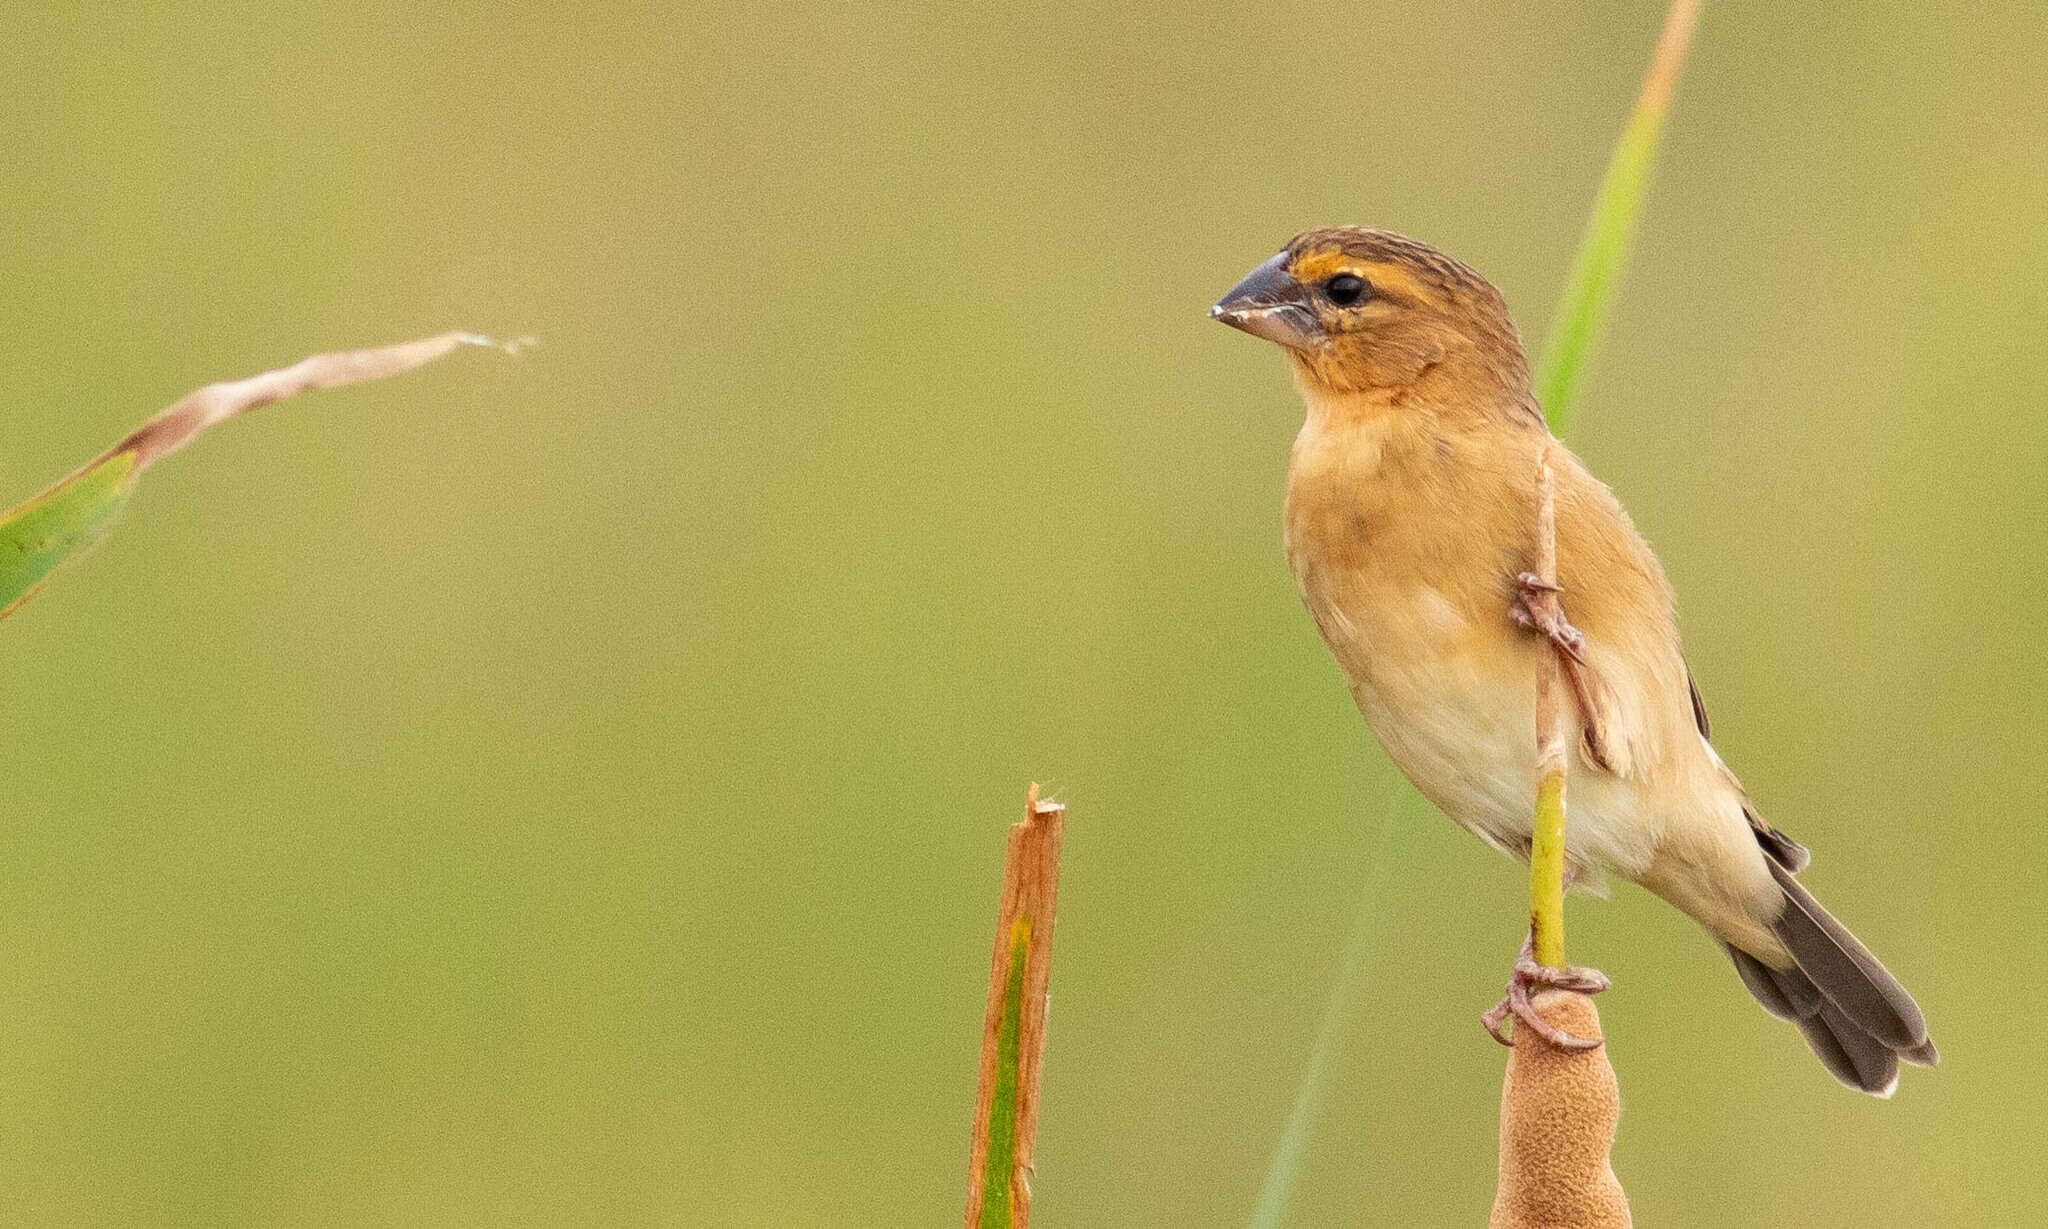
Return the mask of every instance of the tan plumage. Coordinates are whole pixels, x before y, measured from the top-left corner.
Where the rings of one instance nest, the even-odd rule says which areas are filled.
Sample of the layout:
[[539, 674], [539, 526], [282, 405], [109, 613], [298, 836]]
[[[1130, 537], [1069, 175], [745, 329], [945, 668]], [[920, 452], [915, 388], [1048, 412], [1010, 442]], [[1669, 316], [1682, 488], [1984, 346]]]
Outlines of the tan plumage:
[[[1528, 857], [1536, 767], [1534, 675], [1551, 642], [1509, 618], [1534, 552], [1534, 473], [1549, 435], [1534, 402], [1520, 340], [1498, 292], [1475, 273], [1426, 245], [1381, 231], [1341, 228], [1303, 233], [1217, 306], [1218, 318], [1284, 346], [1308, 412], [1290, 461], [1285, 509], [1286, 551], [1306, 605], [1348, 680], [1356, 704], [1396, 765], [1454, 821], [1507, 853]], [[1639, 883], [1684, 911], [1728, 945], [1746, 984], [1772, 1012], [1796, 1020], [1835, 1075], [1867, 1091], [1889, 1093], [1900, 1060], [1931, 1063], [1935, 1055], [1918, 1008], [1899, 984], [1796, 884], [1806, 851], [1765, 824], [1712, 748], [1676, 632], [1671, 589], [1658, 562], [1610, 491], [1558, 445], [1558, 578], [1565, 617], [1584, 634], [1585, 704], [1574, 707], [1584, 736], [1572, 766], [1567, 857], [1580, 886], [1597, 887], [1607, 871]]]

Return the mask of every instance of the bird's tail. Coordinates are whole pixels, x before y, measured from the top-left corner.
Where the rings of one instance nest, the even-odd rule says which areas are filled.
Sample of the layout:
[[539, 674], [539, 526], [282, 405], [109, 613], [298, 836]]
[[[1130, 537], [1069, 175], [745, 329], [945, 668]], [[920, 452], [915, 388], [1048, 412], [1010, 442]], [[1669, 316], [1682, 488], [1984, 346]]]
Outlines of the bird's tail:
[[1785, 908], [1772, 929], [1796, 962], [1794, 969], [1776, 970], [1735, 946], [1728, 949], [1747, 988], [1771, 1014], [1795, 1023], [1827, 1069], [1847, 1085], [1886, 1098], [1896, 1089], [1900, 1061], [1932, 1067], [1939, 1059], [1921, 1010], [1899, 981], [1775, 859], [1766, 859], [1785, 896]]

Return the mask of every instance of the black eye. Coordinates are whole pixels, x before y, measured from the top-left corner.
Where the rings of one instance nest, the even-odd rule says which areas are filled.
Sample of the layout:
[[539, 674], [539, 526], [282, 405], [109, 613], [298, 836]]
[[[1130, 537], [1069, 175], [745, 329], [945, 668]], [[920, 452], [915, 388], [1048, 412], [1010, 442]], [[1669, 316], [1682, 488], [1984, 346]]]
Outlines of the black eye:
[[1351, 273], [1343, 273], [1332, 277], [1323, 285], [1324, 293], [1332, 303], [1344, 307], [1356, 305], [1368, 296], [1371, 287], [1361, 278]]

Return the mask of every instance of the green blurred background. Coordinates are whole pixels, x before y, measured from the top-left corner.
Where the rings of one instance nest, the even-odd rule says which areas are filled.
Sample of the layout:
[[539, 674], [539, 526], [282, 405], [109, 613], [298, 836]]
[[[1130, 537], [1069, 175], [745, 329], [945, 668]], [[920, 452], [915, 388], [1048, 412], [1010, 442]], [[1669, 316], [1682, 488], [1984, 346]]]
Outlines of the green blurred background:
[[[1035, 1205], [1043, 1226], [1242, 1225], [1297, 1087], [1338, 956], [1400, 792], [1299, 606], [1277, 542], [1282, 467], [1301, 411], [1273, 352], [1204, 320], [1209, 303], [1299, 227], [1360, 220], [1431, 238], [1495, 278], [1539, 341], [1598, 175], [1656, 37], [1661, 5], [1039, 5], [1028, 7], [322, 5], [12, 8], [0, 29], [10, 171], [0, 186], [1, 501], [30, 495], [190, 387], [325, 349], [463, 326], [544, 338], [527, 359], [468, 354], [399, 381], [294, 402], [223, 430], [154, 473], [110, 542], [0, 630], [8, 804], [0, 844], [0, 1222], [57, 1225], [907, 1225], [957, 1222], [1002, 839], [1034, 777], [1071, 805]], [[1818, 851], [1809, 881], [1922, 995], [1946, 1060], [1884, 1104], [1841, 1091], [1689, 923], [1634, 889], [1572, 906], [1572, 952], [1616, 977], [1603, 1006], [1627, 1103], [1616, 1160], [1644, 1225], [2020, 1225], [2048, 1199], [2044, 1070], [2048, 529], [2048, 136], [2039, 5], [1710, 4], [1678, 101], [1638, 254], [1579, 409], [1574, 438], [1662, 552], [1721, 748], [1772, 818]], [[1491, 1200], [1501, 1056], [1477, 1027], [1520, 934], [1524, 872], [1413, 807], [1380, 901], [1366, 1014], [1304, 1160], [1293, 1223], [1479, 1225]]]

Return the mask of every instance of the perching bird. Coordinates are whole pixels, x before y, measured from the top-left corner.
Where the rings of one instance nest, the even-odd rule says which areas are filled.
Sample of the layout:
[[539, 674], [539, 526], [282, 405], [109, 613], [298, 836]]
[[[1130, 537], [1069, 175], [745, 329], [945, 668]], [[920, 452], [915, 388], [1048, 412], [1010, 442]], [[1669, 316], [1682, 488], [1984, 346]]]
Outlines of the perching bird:
[[[1284, 511], [1286, 552], [1306, 606], [1344, 673], [1359, 709], [1396, 766], [1457, 824], [1514, 857], [1529, 857], [1537, 767], [1535, 680], [1543, 655], [1558, 653], [1571, 678], [1577, 747], [1570, 766], [1567, 868], [1577, 886], [1597, 888], [1608, 871], [1640, 884], [1694, 918], [1726, 946], [1743, 981], [1768, 1012], [1795, 1023], [1828, 1070], [1848, 1085], [1883, 1096], [1896, 1089], [1899, 1061], [1931, 1066], [1938, 1058], [1921, 1011], [1901, 984], [1798, 883], [1808, 851], [1766, 823], [1709, 743], [1707, 718], [1681, 652], [1670, 587], [1658, 562], [1612, 493], [1550, 436], [1534, 397], [1520, 339], [1500, 293], [1473, 270], [1428, 245], [1384, 231], [1345, 227], [1305, 232], [1252, 272], [1212, 310], [1213, 318], [1283, 347], [1308, 414], [1292, 451]], [[1534, 569], [1539, 456], [1554, 450], [1559, 622], [1544, 618]], [[1545, 970], [1524, 955], [1509, 997], [1525, 1006], [1532, 984], [1599, 990], [1606, 980], [1591, 970]], [[1521, 1009], [1521, 1022], [1553, 1036], [1539, 1016]]]

